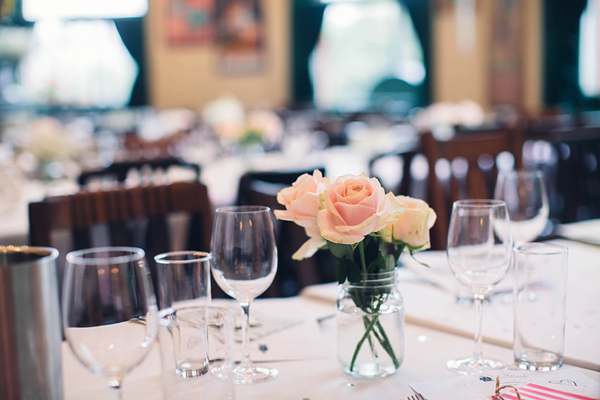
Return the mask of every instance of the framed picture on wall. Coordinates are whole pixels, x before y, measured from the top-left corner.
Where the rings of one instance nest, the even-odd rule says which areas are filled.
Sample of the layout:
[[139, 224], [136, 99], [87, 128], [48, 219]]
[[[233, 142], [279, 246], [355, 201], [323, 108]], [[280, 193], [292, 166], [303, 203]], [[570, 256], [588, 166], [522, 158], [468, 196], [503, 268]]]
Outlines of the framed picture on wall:
[[210, 44], [214, 40], [215, 34], [215, 25], [214, 21], [215, 5], [215, 0], [162, 0], [166, 2], [165, 12], [166, 28], [166, 34], [169, 45], [196, 44]]
[[259, 72], [265, 68], [266, 46], [265, 40], [266, 31], [261, 0], [219, 0], [216, 5], [216, 24], [217, 32], [216, 43], [219, 55], [219, 70], [226, 73], [236, 73]]

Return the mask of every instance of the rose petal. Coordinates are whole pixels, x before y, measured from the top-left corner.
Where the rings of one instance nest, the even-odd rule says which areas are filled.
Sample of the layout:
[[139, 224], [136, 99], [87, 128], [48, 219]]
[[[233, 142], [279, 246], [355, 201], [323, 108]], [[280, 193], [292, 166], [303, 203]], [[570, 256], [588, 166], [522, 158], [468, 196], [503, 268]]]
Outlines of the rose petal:
[[353, 244], [358, 242], [364, 239], [364, 236], [347, 234], [338, 231], [333, 223], [333, 215], [326, 210], [320, 210], [317, 216], [317, 223], [322, 236], [325, 239], [335, 243], [349, 244]]
[[312, 256], [318, 251], [320, 247], [325, 246], [326, 242], [323, 238], [319, 237], [313, 237], [308, 240], [292, 255], [292, 259], [297, 260], [301, 260]]

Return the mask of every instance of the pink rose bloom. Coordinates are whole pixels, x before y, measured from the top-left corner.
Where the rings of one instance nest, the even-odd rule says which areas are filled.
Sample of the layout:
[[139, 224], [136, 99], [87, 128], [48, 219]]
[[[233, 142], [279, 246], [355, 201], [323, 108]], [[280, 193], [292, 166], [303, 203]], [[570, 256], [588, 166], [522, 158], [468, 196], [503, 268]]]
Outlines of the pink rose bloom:
[[434, 211], [425, 201], [405, 196], [397, 196], [396, 200], [398, 204], [404, 205], [406, 209], [404, 213], [400, 215], [396, 221], [388, 225], [379, 232], [384, 241], [388, 242], [392, 242], [393, 240], [402, 242], [413, 248], [419, 248], [422, 250], [430, 248], [430, 239], [429, 230], [434, 224], [437, 217]]
[[392, 193], [386, 194], [378, 180], [374, 178], [368, 178], [364, 173], [359, 176], [349, 175], [342, 176], [327, 188], [324, 195], [323, 209], [318, 212], [317, 217], [318, 226], [323, 238], [334, 243], [353, 244], [362, 241], [366, 235], [378, 231], [397, 218], [399, 213], [403, 211], [403, 206], [396, 201]]
[[278, 193], [277, 197], [277, 201], [286, 207], [286, 210], [274, 210], [275, 214], [278, 219], [292, 221], [305, 228], [306, 233], [310, 239], [293, 255], [292, 259], [301, 259], [311, 257], [325, 242], [322, 237], [317, 226], [317, 214], [321, 206], [320, 196], [325, 190], [330, 183], [329, 178], [324, 178], [319, 170], [314, 170], [313, 175], [304, 174], [300, 176], [292, 186], [285, 188]]

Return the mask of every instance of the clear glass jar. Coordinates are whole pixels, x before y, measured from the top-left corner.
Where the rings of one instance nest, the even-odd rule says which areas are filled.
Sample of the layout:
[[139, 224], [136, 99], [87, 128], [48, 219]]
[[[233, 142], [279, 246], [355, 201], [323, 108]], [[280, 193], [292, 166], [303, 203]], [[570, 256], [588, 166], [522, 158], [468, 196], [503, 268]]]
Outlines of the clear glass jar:
[[350, 282], [346, 281], [343, 285], [337, 300], [337, 347], [338, 359], [344, 371], [348, 374], [356, 377], [369, 378], [383, 377], [394, 373], [400, 366], [404, 357], [404, 303], [397, 286], [396, 270], [377, 274], [364, 274], [359, 282]]

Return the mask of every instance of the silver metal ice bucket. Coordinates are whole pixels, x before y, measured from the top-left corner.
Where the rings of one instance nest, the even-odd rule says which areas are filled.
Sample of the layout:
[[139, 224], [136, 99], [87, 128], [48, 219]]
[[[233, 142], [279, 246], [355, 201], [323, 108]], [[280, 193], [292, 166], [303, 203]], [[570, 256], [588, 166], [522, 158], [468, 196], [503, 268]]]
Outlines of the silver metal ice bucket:
[[61, 338], [58, 285], [56, 263], [59, 251], [53, 248], [0, 246], [0, 399], [5, 400], [63, 400], [61, 357]]

